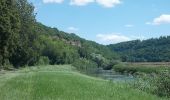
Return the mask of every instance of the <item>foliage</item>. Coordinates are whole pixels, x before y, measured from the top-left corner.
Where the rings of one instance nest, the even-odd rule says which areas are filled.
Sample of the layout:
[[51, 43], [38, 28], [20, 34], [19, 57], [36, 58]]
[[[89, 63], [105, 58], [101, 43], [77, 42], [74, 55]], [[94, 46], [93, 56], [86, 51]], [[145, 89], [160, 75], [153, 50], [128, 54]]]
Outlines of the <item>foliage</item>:
[[132, 41], [124, 42], [121, 43], [108, 45], [109, 48], [113, 51], [119, 53], [123, 62], [169, 62], [170, 60], [170, 36], [163, 36], [159, 38], [154, 38], [146, 40], [140, 41], [141, 40], [136, 40]]
[[36, 65], [49, 65], [50, 61], [48, 57], [44, 56], [40, 56], [42, 57], [39, 57], [39, 59], [36, 63]]
[[157, 95], [163, 97], [170, 97], [170, 83], [169, 85], [170, 79], [170, 68], [166, 66], [157, 66], [153, 63], [135, 63], [119, 63], [113, 67], [114, 71], [116, 71], [125, 74], [123, 73], [133, 74], [136, 78], [134, 82], [130, 83], [134, 89], [135, 88], [136, 88], [143, 91]]
[[16, 50], [17, 41], [16, 41], [18, 38], [19, 34], [18, 34], [20, 27], [20, 21], [17, 9], [16, 8], [16, 2], [15, 2], [12, 0], [1, 0], [0, 3], [0, 13], [1, 11], [0, 18], [0, 68], [3, 67], [5, 67], [6, 63], [9, 63], [9, 59], [14, 52], [15, 48]]
[[81, 58], [77, 60], [72, 64], [75, 68], [76, 67], [77, 70], [82, 71], [86, 71], [97, 68], [97, 63], [93, 62], [93, 61], [82, 58]]
[[140, 90], [150, 93], [163, 97], [170, 97], [170, 73], [167, 71], [163, 72], [162, 72], [158, 74], [149, 74], [144, 76], [140, 76], [140, 78], [133, 84], [133, 88], [134, 87]]
[[[50, 64], [70, 64], [74, 62], [76, 60], [80, 60], [78, 59], [83, 58], [93, 62], [93, 59], [91, 55], [92, 53], [101, 55], [103, 60], [105, 61], [109, 61], [114, 59], [118, 59], [118, 56], [107, 47], [94, 42], [83, 39], [73, 33], [68, 33], [61, 31], [56, 28], [54, 28], [48, 27], [36, 21], [34, 11], [34, 6], [26, 0], [1, 0], [0, 3], [0, 12], [2, 13], [0, 16], [0, 51], [0, 69], [6, 67], [7, 64], [12, 65], [16, 68], [24, 66], [31, 66], [42, 63], [43, 59], [40, 57], [46, 57], [50, 60]], [[97, 62], [97, 63], [99, 67], [103, 67], [105, 63], [101, 64], [100, 60], [99, 62]]]
[[50, 59], [50, 64], [69, 64], [73, 62], [74, 60], [78, 58], [77, 50], [73, 47], [67, 44], [62, 41], [56, 40], [54, 40], [50, 37], [43, 37], [42, 40], [42, 42], [46, 41], [43, 46], [42, 53], [41, 55], [46, 56]]
[[155, 84], [157, 88], [155, 91], [156, 94], [160, 96], [165, 96], [170, 97], [170, 72], [166, 72], [158, 74]]

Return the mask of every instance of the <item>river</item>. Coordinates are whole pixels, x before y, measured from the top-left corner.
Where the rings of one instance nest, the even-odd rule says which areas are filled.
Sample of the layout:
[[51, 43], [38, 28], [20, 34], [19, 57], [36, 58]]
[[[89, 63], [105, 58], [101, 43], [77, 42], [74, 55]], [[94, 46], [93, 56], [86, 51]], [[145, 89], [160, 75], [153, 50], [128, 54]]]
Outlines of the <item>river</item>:
[[113, 70], [103, 70], [102, 68], [98, 68], [96, 69], [91, 69], [86, 72], [86, 74], [91, 75], [89, 76], [97, 77], [112, 81], [117, 82], [117, 81], [120, 82], [121, 81], [122, 82], [133, 81], [135, 79], [134, 76], [133, 76], [129, 74], [122, 74], [118, 73]]

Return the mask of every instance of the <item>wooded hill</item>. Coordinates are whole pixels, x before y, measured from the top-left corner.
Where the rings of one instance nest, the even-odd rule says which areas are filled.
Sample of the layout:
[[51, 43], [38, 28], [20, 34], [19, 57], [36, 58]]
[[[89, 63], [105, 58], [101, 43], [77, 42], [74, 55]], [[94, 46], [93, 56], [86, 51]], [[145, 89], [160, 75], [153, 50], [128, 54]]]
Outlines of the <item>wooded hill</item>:
[[121, 43], [108, 45], [109, 48], [113, 51], [117, 53], [121, 56], [122, 61], [127, 62], [169, 62], [170, 60], [170, 36], [163, 36], [159, 38], [153, 38], [141, 41], [140, 40], [136, 40], [132, 41], [124, 42]]
[[92, 41], [88, 41], [72, 33], [72, 34], [61, 31], [56, 28], [51, 28], [44, 25], [36, 21], [34, 11], [34, 6], [26, 0], [1, 0], [0, 3], [0, 59], [0, 69], [8, 69], [14, 67], [16, 68], [24, 66], [30, 66], [48, 64], [74, 64], [78, 66], [81, 65], [84, 69], [88, 66], [99, 67], [105, 67], [113, 65], [111, 60], [118, 59], [118, 55], [114, 54], [108, 47], [99, 44]]

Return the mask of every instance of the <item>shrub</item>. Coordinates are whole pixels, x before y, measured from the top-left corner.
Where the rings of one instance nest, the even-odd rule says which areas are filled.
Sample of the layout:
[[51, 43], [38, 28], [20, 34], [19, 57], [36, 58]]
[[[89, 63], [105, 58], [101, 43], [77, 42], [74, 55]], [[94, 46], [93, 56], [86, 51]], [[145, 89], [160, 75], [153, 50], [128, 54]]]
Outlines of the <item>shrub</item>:
[[14, 67], [13, 66], [8, 59], [5, 60], [3, 65], [1, 62], [2, 62], [2, 59], [0, 55], [0, 72], [3, 68], [3, 70], [14, 70]]
[[37, 62], [36, 65], [49, 65], [50, 61], [48, 57], [45, 56], [41, 56]]
[[169, 72], [165, 72], [160, 74], [159, 74], [156, 80], [155, 84], [157, 88], [155, 91], [157, 95], [158, 94], [159, 96], [163, 96], [170, 97], [170, 73]]
[[163, 73], [155, 74], [148, 74], [150, 75], [144, 74], [146, 75], [139, 78], [134, 82], [133, 87], [146, 92], [158, 95], [158, 96], [163, 97], [163, 96], [166, 97], [170, 97], [170, 73], [168, 72], [161, 72]]
[[116, 65], [112, 68], [117, 72], [124, 73], [128, 73], [133, 74], [137, 72], [137, 69], [135, 67], [127, 66], [128, 65], [124, 63], [120, 63]]
[[71, 64], [75, 67], [76, 67], [77, 70], [82, 71], [88, 71], [88, 70], [97, 68], [97, 64], [94, 62], [93, 61], [82, 58], [79, 59], [73, 62], [75, 63]]

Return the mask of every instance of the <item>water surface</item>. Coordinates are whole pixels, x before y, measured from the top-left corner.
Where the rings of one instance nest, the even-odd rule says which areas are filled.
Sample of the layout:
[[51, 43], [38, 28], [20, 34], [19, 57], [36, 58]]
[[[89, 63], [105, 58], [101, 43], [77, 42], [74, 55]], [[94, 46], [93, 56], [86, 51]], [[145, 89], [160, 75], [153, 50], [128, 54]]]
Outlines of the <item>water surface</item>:
[[123, 82], [129, 81], [133, 81], [135, 79], [134, 76], [133, 76], [129, 74], [121, 74], [117, 72], [116, 72], [113, 70], [103, 70], [102, 68], [99, 68], [95, 69], [87, 69], [89, 70], [85, 73], [91, 76], [102, 78], [108, 80], [117, 82], [115, 81], [125, 81]]

